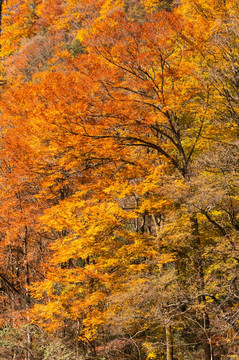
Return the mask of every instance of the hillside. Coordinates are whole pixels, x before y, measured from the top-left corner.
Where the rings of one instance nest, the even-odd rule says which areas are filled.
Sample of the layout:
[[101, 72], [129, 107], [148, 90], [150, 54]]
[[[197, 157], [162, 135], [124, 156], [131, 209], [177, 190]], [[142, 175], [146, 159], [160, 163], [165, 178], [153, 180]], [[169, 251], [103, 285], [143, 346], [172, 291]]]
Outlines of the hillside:
[[0, 71], [0, 120], [1, 138], [0, 173], [0, 359], [7, 360], [233, 360], [239, 359], [239, 291], [238, 274], [239, 252], [238, 238], [239, 224], [238, 167], [239, 85], [238, 2], [234, 0], [56, 0], [5, 0], [1, 2]]

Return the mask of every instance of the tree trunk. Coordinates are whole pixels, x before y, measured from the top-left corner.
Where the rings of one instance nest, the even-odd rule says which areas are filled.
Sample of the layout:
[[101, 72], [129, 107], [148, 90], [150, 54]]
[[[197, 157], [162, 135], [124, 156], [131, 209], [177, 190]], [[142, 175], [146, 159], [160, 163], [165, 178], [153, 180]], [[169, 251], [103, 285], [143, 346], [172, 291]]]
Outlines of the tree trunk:
[[206, 298], [204, 294], [205, 292], [205, 287], [204, 274], [202, 254], [201, 244], [200, 237], [197, 215], [191, 216], [191, 222], [193, 239], [194, 257], [193, 261], [194, 261], [195, 270], [198, 275], [197, 280], [197, 287], [199, 294], [203, 294], [199, 298], [199, 303], [204, 304], [205, 308], [203, 311], [202, 317], [200, 320], [200, 324], [204, 331], [205, 340], [203, 344], [204, 356], [204, 360], [214, 360], [213, 351], [209, 333], [210, 331], [210, 321], [208, 313], [206, 309]]
[[[25, 281], [26, 291], [25, 295], [27, 300], [30, 302], [30, 297], [28, 288], [30, 284], [30, 276], [28, 258], [28, 230], [27, 226], [25, 226], [24, 245], [24, 253], [25, 273]], [[31, 354], [30, 349], [31, 351], [32, 339], [29, 324], [26, 329], [26, 338], [27, 348], [30, 351], [26, 350], [25, 360], [31, 360]], [[30, 320], [28, 316], [27, 315], [27, 319], [28, 325], [30, 322]], [[26, 302], [26, 309], [28, 309], [28, 305]]]
[[166, 327], [166, 346], [167, 360], [173, 360], [173, 343], [172, 334], [171, 325], [167, 324]]

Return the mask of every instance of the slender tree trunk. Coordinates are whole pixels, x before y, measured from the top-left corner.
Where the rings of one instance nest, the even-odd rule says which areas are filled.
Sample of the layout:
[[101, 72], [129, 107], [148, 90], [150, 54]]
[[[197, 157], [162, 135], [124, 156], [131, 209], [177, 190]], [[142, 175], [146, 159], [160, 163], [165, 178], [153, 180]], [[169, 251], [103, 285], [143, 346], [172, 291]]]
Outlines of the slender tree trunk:
[[167, 324], [166, 327], [166, 348], [167, 360], [173, 360], [173, 341], [172, 334], [171, 325]]
[[204, 331], [205, 338], [205, 342], [203, 343], [204, 357], [205, 360], [214, 360], [212, 345], [210, 339], [209, 335], [210, 329], [210, 321], [208, 313], [206, 309], [206, 298], [204, 294], [205, 292], [205, 287], [204, 274], [202, 254], [200, 237], [198, 221], [196, 214], [191, 216], [192, 236], [193, 234], [194, 262], [195, 270], [198, 275], [197, 282], [197, 286], [199, 294], [203, 294], [199, 298], [199, 303], [204, 304], [205, 308], [203, 311], [202, 317], [200, 320], [200, 324]]
[[[30, 302], [30, 299], [28, 287], [30, 284], [30, 275], [29, 271], [28, 254], [28, 230], [27, 226], [25, 226], [24, 245], [24, 255], [25, 271], [25, 275], [26, 295], [26, 300], [27, 298]], [[31, 327], [27, 326], [26, 331], [26, 338], [27, 348], [30, 351], [26, 350], [26, 354], [25, 359], [27, 360], [31, 360], [31, 354], [30, 349], [31, 351], [32, 340], [31, 335], [30, 328]], [[27, 319], [28, 325], [30, 322], [30, 320], [28, 316]], [[27, 303], [26, 306], [27, 308]]]

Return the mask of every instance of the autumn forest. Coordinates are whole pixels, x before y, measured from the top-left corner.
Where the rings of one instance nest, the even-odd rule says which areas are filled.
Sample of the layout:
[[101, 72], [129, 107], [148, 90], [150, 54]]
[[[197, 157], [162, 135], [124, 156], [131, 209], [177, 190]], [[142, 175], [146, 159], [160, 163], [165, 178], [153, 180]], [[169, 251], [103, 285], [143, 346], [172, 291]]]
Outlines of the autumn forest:
[[0, 300], [0, 360], [239, 360], [239, 246], [238, 242], [239, 220], [239, 156], [239, 25], [239, 2], [233, 0], [0, 0]]

